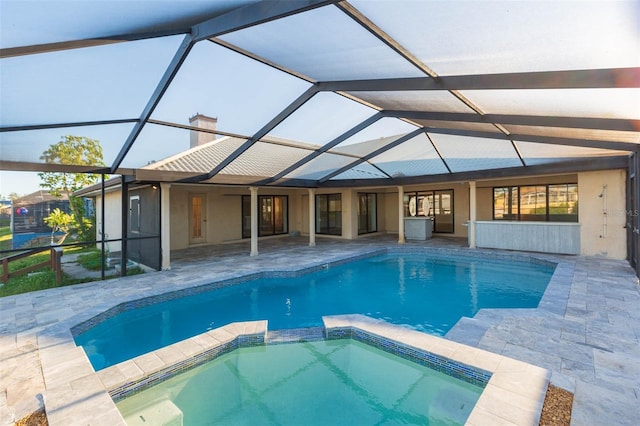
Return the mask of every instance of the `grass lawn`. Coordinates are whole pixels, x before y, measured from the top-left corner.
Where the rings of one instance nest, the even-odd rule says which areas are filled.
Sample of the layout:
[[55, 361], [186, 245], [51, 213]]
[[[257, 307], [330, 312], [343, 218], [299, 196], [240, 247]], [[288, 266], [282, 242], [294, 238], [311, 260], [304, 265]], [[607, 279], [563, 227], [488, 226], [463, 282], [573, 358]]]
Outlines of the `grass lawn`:
[[12, 247], [12, 236], [10, 227], [6, 226], [7, 227], [0, 227], [0, 250], [10, 250]]
[[[35, 271], [9, 279], [8, 283], [4, 284], [0, 286], [0, 297], [41, 290], [51, 288], [76, 284], [86, 282], [95, 281], [95, 278], [88, 277], [84, 278], [74, 278], [64, 273], [60, 286], [56, 282], [54, 273], [47, 265]], [[101, 259], [100, 251], [93, 249], [84, 249], [73, 247], [65, 247], [65, 253], [76, 252], [82, 251], [87, 253], [80, 255], [78, 260], [80, 264], [89, 270], [96, 270], [96, 263], [99, 271]], [[9, 268], [10, 272], [14, 271], [49, 260], [49, 252], [45, 251], [10, 263]], [[139, 267], [134, 267], [127, 270], [127, 275], [135, 275], [145, 272]], [[110, 276], [109, 278], [116, 278], [116, 276]]]

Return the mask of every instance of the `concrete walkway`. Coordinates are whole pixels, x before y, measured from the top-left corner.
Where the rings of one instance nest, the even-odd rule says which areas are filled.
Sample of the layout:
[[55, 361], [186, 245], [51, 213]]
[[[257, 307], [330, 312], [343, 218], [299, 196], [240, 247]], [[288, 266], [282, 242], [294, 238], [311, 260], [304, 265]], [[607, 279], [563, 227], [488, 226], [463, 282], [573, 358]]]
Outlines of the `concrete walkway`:
[[[482, 310], [473, 318], [464, 318], [447, 334], [447, 338], [544, 367], [552, 371], [552, 382], [575, 393], [572, 425], [640, 425], [640, 295], [637, 277], [626, 262], [596, 258], [532, 255], [557, 262], [558, 267], [538, 309]], [[260, 241], [260, 256], [248, 257], [248, 242], [235, 245], [192, 249], [173, 254], [172, 270], [48, 290], [0, 299], [0, 425], [7, 425], [45, 404], [53, 426], [72, 420], [55, 416], [58, 411], [73, 405], [74, 398], [88, 391], [85, 378], [96, 376], [92, 371], [85, 372], [68, 357], [71, 352], [76, 355], [80, 349], [68, 344], [70, 328], [120, 303], [263, 270], [292, 270], [328, 262], [386, 247], [398, 248], [390, 236], [349, 241], [318, 239], [316, 247], [308, 247], [304, 238], [289, 238]], [[444, 247], [480, 255], [483, 251], [464, 248], [462, 240], [434, 239], [426, 243], [408, 243], [406, 247]], [[109, 424], [109, 414], [98, 407], [77, 421], [94, 424]], [[59, 389], [54, 378], [76, 374], [83, 377]], [[485, 250], [490, 256], [502, 252]]]

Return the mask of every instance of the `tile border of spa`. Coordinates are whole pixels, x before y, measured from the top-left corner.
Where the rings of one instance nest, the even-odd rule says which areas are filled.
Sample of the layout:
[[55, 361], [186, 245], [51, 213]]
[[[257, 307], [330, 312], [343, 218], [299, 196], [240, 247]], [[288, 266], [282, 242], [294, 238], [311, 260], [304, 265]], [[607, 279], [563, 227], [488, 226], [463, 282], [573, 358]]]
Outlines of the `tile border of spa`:
[[[484, 386], [483, 391], [466, 423], [470, 426], [490, 424], [538, 425], [550, 374], [548, 370], [503, 356], [358, 314], [323, 317], [325, 337], [329, 339], [350, 337], [402, 357], [426, 361], [435, 360], [441, 361], [440, 370]], [[91, 374], [97, 382], [87, 397], [74, 392], [73, 402], [55, 411], [51, 424], [65, 424], [64, 420], [88, 420], [93, 424], [126, 425], [114, 402], [203, 363], [239, 347], [262, 345], [267, 341], [267, 321], [253, 321], [233, 323], [123, 362]], [[85, 368], [92, 369], [81, 348], [75, 348]], [[95, 414], [97, 398], [100, 402], [100, 412], [108, 412], [109, 416], [93, 417], [88, 413]], [[74, 390], [73, 380], [68, 386]], [[70, 389], [61, 386], [60, 391]]]
[[551, 374], [549, 370], [530, 364], [473, 347], [361, 315], [360, 314], [323, 317], [327, 336], [351, 334], [357, 339], [364, 333], [370, 337], [365, 337], [365, 343], [371, 337], [383, 345], [383, 349], [387, 350], [394, 345], [413, 349], [420, 353], [419, 357], [434, 355], [438, 358], [447, 360], [458, 378], [462, 374], [485, 372], [491, 376], [465, 424], [469, 426], [477, 426], [489, 424], [518, 425], [538, 425]]

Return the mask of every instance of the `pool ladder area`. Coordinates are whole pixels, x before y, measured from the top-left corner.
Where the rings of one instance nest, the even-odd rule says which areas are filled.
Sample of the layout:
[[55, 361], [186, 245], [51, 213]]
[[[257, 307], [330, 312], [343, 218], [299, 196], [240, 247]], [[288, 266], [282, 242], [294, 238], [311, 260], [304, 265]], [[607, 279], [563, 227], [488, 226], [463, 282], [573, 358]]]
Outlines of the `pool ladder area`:
[[308, 328], [287, 329], [275, 330], [269, 330], [266, 336], [265, 341], [266, 344], [288, 343], [299, 342], [323, 340], [325, 336], [325, 332], [324, 327], [310, 327]]

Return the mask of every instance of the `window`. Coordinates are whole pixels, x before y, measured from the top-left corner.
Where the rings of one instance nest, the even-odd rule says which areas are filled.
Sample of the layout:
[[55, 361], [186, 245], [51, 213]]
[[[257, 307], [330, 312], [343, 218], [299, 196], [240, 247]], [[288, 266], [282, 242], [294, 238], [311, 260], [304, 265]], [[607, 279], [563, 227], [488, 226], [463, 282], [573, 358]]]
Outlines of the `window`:
[[[280, 196], [260, 195], [258, 198], [258, 236], [264, 236], [284, 234], [288, 233], [288, 196]], [[250, 196], [242, 196], [242, 215], [243, 219], [242, 238], [248, 238], [251, 236], [251, 201]]]
[[358, 193], [358, 234], [363, 234], [377, 232], [377, 194], [373, 193]]
[[316, 233], [321, 234], [342, 235], [342, 228], [341, 223], [342, 219], [341, 194], [325, 194], [321, 195], [316, 195], [316, 212], [315, 216], [316, 222]]
[[431, 218], [433, 222], [433, 232], [440, 233], [454, 233], [454, 227], [453, 190], [436, 190], [432, 191], [426, 191], [411, 193], [405, 193], [404, 200], [404, 207], [405, 217], [422, 216], [426, 216]]
[[493, 220], [547, 221], [560, 222], [578, 222], [578, 184], [551, 184], [549, 185], [541, 185], [502, 187], [493, 188]]

